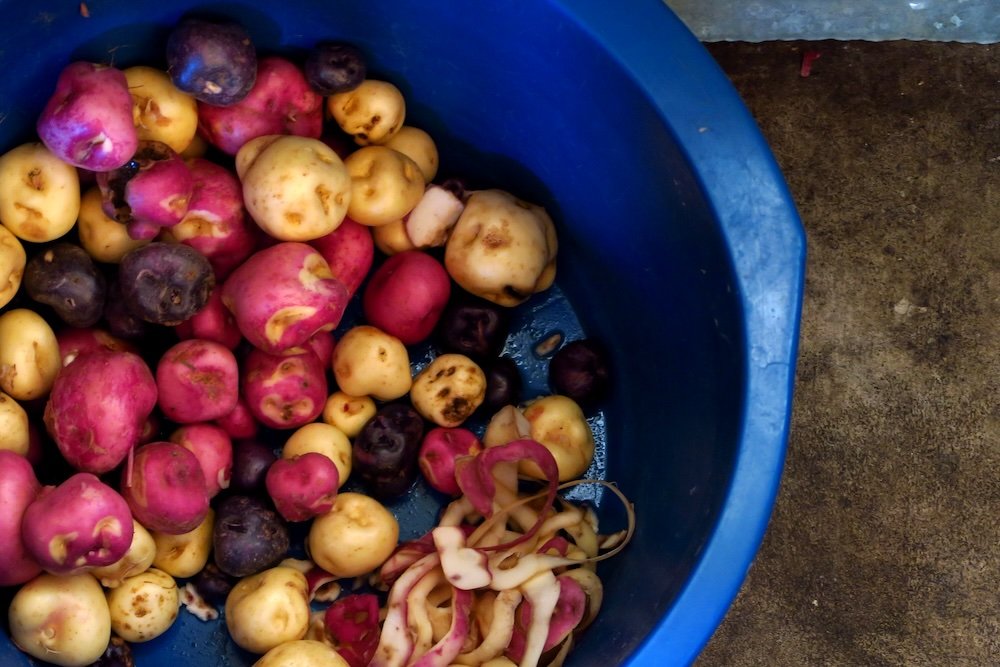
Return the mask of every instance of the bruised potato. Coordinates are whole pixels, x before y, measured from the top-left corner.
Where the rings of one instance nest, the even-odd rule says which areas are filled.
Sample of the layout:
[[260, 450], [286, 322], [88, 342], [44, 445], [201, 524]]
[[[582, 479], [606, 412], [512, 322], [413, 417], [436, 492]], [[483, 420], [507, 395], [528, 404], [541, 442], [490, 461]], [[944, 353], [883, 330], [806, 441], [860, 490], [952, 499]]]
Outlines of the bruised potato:
[[486, 387], [486, 376], [478, 365], [465, 355], [451, 353], [438, 356], [419, 373], [414, 379], [410, 394], [413, 406], [422, 417], [442, 427], [453, 428], [462, 424], [484, 401]]
[[[566, 481], [580, 477], [585, 473], [593, 460], [595, 445], [593, 434], [582, 410], [575, 401], [563, 395], [551, 395], [536, 399], [523, 408], [522, 413], [529, 424], [531, 438], [543, 445], [553, 454], [559, 471], [559, 481]], [[526, 476], [536, 479], [544, 479], [541, 470], [532, 461], [522, 461], [519, 465], [519, 471]]]
[[215, 512], [210, 508], [202, 522], [192, 530], [186, 533], [176, 534], [154, 531], [151, 536], [155, 544], [155, 557], [152, 566], [174, 577], [186, 578], [193, 577], [204, 568], [208, 561], [212, 549]]
[[260, 659], [252, 667], [350, 667], [349, 663], [333, 648], [324, 642], [310, 639], [301, 639], [284, 643], [271, 649]]
[[139, 140], [159, 141], [166, 144], [177, 153], [185, 151], [196, 135], [198, 123], [197, 104], [194, 98], [175, 87], [167, 73], [148, 66], [134, 66], [123, 70], [133, 102], [133, 118]]
[[77, 228], [81, 247], [96, 261], [114, 264], [120, 263], [123, 257], [133, 250], [150, 243], [152, 239], [134, 239], [129, 235], [127, 226], [108, 216], [102, 206], [102, 195], [99, 186], [93, 186], [82, 195]]
[[404, 154], [384, 146], [366, 146], [350, 154], [344, 161], [351, 179], [351, 196], [347, 214], [359, 223], [367, 226], [376, 227], [401, 220], [421, 199], [425, 186], [424, 178], [417, 164]]
[[307, 241], [316, 239], [335, 231], [344, 220], [352, 197], [352, 181], [344, 164], [335, 152], [321, 141], [307, 137], [286, 135], [264, 145], [252, 143], [248, 151], [259, 151], [254, 159], [248, 160], [246, 155], [241, 159], [242, 148], [237, 154], [237, 162], [245, 165], [241, 177], [246, 208], [258, 225], [271, 237], [284, 241]]
[[429, 134], [423, 130], [412, 126], [405, 125], [382, 144], [408, 156], [418, 165], [426, 183], [432, 183], [437, 173], [439, 162], [439, 154], [435, 143]]
[[337, 495], [333, 506], [327, 513], [317, 516], [313, 521], [307, 539], [308, 550], [311, 558], [318, 566], [337, 577], [355, 577], [371, 572], [382, 564], [396, 548], [399, 535], [399, 526], [394, 516], [378, 501], [366, 495], [352, 492], [344, 492]]
[[366, 79], [357, 88], [330, 96], [327, 101], [327, 109], [344, 132], [353, 136], [359, 145], [378, 144], [384, 143], [400, 130], [405, 118], [405, 100], [398, 88], [389, 82], [370, 79]]
[[0, 308], [8, 304], [16, 294], [21, 284], [27, 259], [24, 247], [13, 233], [5, 227], [0, 224]]
[[335, 426], [322, 422], [314, 422], [299, 427], [286, 441], [282, 449], [282, 459], [292, 459], [308, 453], [316, 453], [324, 455], [331, 460], [337, 469], [339, 480], [338, 488], [342, 487], [347, 480], [352, 470], [352, 446], [347, 434]]
[[278, 566], [244, 578], [235, 585], [227, 597], [225, 605], [226, 626], [233, 641], [242, 648], [253, 653], [264, 654], [280, 644], [304, 638], [309, 627], [310, 613], [308, 587], [305, 575], [292, 567]]
[[180, 597], [177, 583], [169, 574], [155, 568], [150, 568], [144, 572], [125, 579], [121, 585], [109, 591], [107, 596], [112, 628], [116, 634], [126, 641], [135, 643], [148, 641], [160, 636], [170, 628], [177, 619], [180, 603]]
[[549, 288], [555, 278], [557, 242], [554, 224], [543, 208], [523, 201], [502, 190], [481, 190], [470, 195], [445, 247], [445, 266], [452, 278], [467, 291], [500, 305], [511, 307], [520, 304], [533, 294]]
[[359, 325], [347, 331], [334, 348], [332, 360], [333, 373], [339, 389], [353, 396], [370, 396], [378, 400], [387, 401], [402, 397], [410, 390], [412, 383], [408, 352], [405, 345], [397, 338], [371, 325]]
[[25, 143], [0, 156], [0, 222], [17, 237], [24, 241], [39, 243], [53, 240], [67, 234], [76, 222], [80, 207], [80, 193], [79, 178], [75, 168], [57, 157], [42, 143]]
[[131, 544], [125, 555], [113, 564], [96, 568], [90, 571], [93, 576], [97, 577], [105, 588], [115, 588], [121, 585], [125, 579], [140, 574], [152, 567], [156, 552], [156, 544], [148, 530], [133, 518], [133, 536]]
[[62, 365], [57, 339], [51, 326], [39, 315], [32, 310], [22, 308], [10, 310], [0, 315], [0, 389], [19, 401], [25, 401], [47, 396]]

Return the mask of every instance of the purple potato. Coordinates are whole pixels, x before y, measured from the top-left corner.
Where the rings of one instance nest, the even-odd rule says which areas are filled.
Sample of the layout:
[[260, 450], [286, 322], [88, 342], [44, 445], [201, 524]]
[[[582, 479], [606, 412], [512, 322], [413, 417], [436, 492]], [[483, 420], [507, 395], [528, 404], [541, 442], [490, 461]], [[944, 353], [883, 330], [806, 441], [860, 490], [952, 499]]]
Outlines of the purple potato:
[[136, 667], [131, 649], [128, 643], [120, 637], [113, 635], [103, 655], [87, 667]]
[[497, 355], [505, 342], [508, 332], [508, 310], [484, 299], [476, 297], [461, 290], [453, 290], [458, 293], [446, 307], [437, 325], [438, 335], [442, 348], [446, 351], [462, 354], [474, 359], [483, 359]]
[[331, 95], [356, 89], [366, 78], [366, 65], [364, 57], [360, 50], [351, 44], [332, 42], [321, 42], [310, 51], [304, 64], [304, 72], [307, 80], [313, 90], [322, 95]]
[[229, 496], [217, 506], [213, 537], [213, 548], [215, 563], [222, 572], [234, 577], [246, 577], [275, 565], [285, 557], [291, 543], [287, 525], [274, 510], [257, 498], [245, 496]]
[[154, 242], [131, 251], [124, 256], [119, 268], [119, 279], [125, 304], [134, 315], [148, 322], [170, 326], [174, 326], [190, 318], [205, 306], [215, 285], [214, 273], [208, 260], [193, 248], [177, 243]]
[[217, 106], [229, 106], [245, 98], [255, 83], [257, 72], [256, 50], [248, 34], [242, 26], [234, 23], [217, 23], [199, 19], [187, 19], [178, 25], [168, 37], [166, 52], [168, 71], [175, 86], [203, 102]]
[[104, 308], [103, 317], [109, 332], [117, 337], [129, 340], [137, 340], [146, 338], [153, 327], [150, 323], [135, 316], [125, 303], [120, 283], [116, 280], [112, 280], [108, 288], [107, 297]]
[[510, 357], [498, 357], [484, 367], [484, 373], [486, 377], [486, 390], [484, 400], [480, 408], [481, 412], [491, 415], [501, 408], [508, 405], [516, 405], [520, 402], [523, 386], [523, 382], [517, 364]]
[[106, 293], [106, 281], [88, 253], [79, 246], [69, 243], [57, 243], [46, 248], [30, 260], [25, 268], [23, 282], [28, 294], [33, 300], [51, 306], [60, 319], [71, 327], [84, 328], [91, 327], [99, 321], [103, 313]]
[[610, 385], [610, 365], [608, 355], [603, 345], [592, 339], [583, 339], [568, 343], [557, 351], [549, 363], [549, 383], [554, 392], [572, 398], [586, 412], [592, 411], [600, 400], [606, 395]]
[[366, 486], [373, 497], [383, 500], [387, 500], [398, 497], [406, 493], [416, 478], [418, 469], [418, 457], [424, 431], [424, 422], [414, 408], [405, 403], [391, 403], [384, 406], [365, 424], [353, 443], [354, 471]]
[[276, 460], [276, 456], [271, 448], [255, 440], [245, 440], [234, 444], [232, 473], [229, 487], [233, 492], [248, 494], [264, 492], [266, 475], [272, 463]]

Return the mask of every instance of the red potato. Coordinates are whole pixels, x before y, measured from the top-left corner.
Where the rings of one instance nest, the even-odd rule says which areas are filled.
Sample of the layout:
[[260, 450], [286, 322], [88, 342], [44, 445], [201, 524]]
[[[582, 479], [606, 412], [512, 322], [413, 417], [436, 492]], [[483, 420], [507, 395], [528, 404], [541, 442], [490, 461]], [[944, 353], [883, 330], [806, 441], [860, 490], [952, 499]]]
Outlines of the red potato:
[[181, 426], [169, 436], [169, 440], [192, 452], [198, 460], [205, 477], [207, 493], [210, 499], [229, 487], [232, 473], [233, 459], [233, 449], [231, 437], [223, 428], [214, 424], [198, 423]]
[[364, 291], [363, 302], [365, 316], [370, 324], [398, 338], [407, 346], [426, 340], [433, 331], [449, 299], [451, 286], [449, 276], [441, 263], [425, 252], [413, 250], [402, 252], [392, 256], [376, 270]]
[[318, 357], [311, 351], [285, 356], [272, 355], [255, 348], [248, 355], [243, 365], [242, 392], [251, 412], [262, 425], [278, 429], [293, 429], [315, 420], [323, 410], [328, 393], [327, 388], [326, 367], [320, 364]]
[[182, 340], [198, 339], [216, 342], [231, 350], [235, 349], [242, 339], [242, 335], [231, 312], [223, 305], [220, 290], [212, 290], [204, 307], [188, 319], [176, 325], [174, 329], [178, 337]]
[[482, 450], [482, 444], [472, 431], [459, 427], [454, 428], [436, 427], [427, 432], [422, 442], [418, 457], [418, 465], [425, 478], [432, 487], [441, 492], [457, 497], [461, 492], [455, 477], [455, 461], [458, 457], [470, 455], [474, 456]]
[[163, 232], [166, 239], [186, 244], [197, 250], [208, 259], [218, 280], [222, 280], [251, 254], [257, 245], [259, 234], [255, 225], [249, 224], [243, 202], [242, 187], [236, 176], [226, 168], [204, 159], [196, 158], [186, 162], [194, 180], [194, 187], [186, 213], [179, 223]]
[[135, 152], [138, 145], [138, 136], [133, 121], [132, 100], [124, 73], [117, 69], [99, 64], [81, 61], [72, 63], [62, 71], [57, 81], [55, 90], [39, 117], [36, 127], [39, 137], [53, 153], [69, 164], [98, 172], [115, 169], [125, 164]]
[[0, 450], [0, 562], [4, 563], [0, 571], [0, 586], [11, 586], [24, 583], [41, 573], [42, 568], [26, 549], [21, 533], [22, 518], [27, 507], [32, 504], [41, 491], [41, 486], [34, 473], [31, 463], [24, 457], [7, 450]]
[[331, 332], [321, 331], [314, 335], [305, 343], [304, 348], [312, 351], [317, 357], [324, 368], [329, 367], [331, 363], [333, 351], [336, 343], [334, 336]]
[[350, 296], [355, 293], [369, 272], [374, 260], [374, 243], [371, 228], [360, 224], [349, 217], [345, 217], [341, 224], [334, 232], [308, 242], [316, 248], [327, 262], [333, 275], [345, 285]]
[[206, 340], [192, 339], [177, 343], [165, 352], [157, 365], [156, 374], [159, 407], [166, 418], [181, 424], [209, 421], [229, 414], [236, 406], [239, 393], [239, 372], [236, 359], [232, 351], [220, 343]]
[[156, 381], [146, 363], [136, 353], [105, 350], [97, 350], [79, 357], [59, 372], [44, 410], [44, 422], [64, 458], [77, 470], [99, 474], [107, 472], [119, 465], [141, 438], [147, 421], [156, 405], [157, 391]]
[[322, 255], [311, 246], [301, 242], [282, 242], [255, 253], [230, 275], [223, 285], [221, 295], [224, 304], [234, 315], [241, 333], [254, 346], [269, 353], [276, 354], [301, 345], [318, 332], [331, 330], [339, 324], [349, 300], [349, 294], [343, 283], [334, 277]]
[[265, 486], [278, 512], [288, 521], [305, 521], [330, 510], [333, 506], [339, 484], [339, 475], [337, 467], [329, 457], [316, 452], [309, 452], [290, 459], [281, 458], [275, 461], [269, 468], [265, 478]]
[[35, 501], [26, 508], [21, 524], [23, 545], [44, 570], [57, 575], [79, 574], [93, 568], [110, 565], [123, 557], [132, 543], [133, 533], [132, 516], [128, 505], [122, 496], [91, 473], [76, 473], [57, 486], [44, 488]]
[[132, 469], [123, 471], [122, 493], [135, 519], [149, 530], [172, 534], [181, 534], [193, 530], [204, 520], [209, 508], [209, 501], [204, 473], [196, 456], [179, 444], [161, 441], [157, 441], [142, 446], [136, 450]]
[[241, 395], [238, 399], [235, 409], [228, 414], [215, 420], [215, 423], [225, 430], [232, 440], [252, 439], [258, 434], [259, 425], [245, 400]]
[[56, 335], [63, 366], [67, 366], [82, 355], [93, 351], [100, 350], [137, 353], [138, 349], [134, 345], [119, 338], [102, 329], [94, 328], [66, 328], [59, 331]]
[[310, 88], [301, 70], [289, 60], [275, 56], [259, 58], [256, 80], [248, 95], [237, 103], [227, 106], [213, 106], [202, 102], [198, 103], [199, 129], [206, 139], [225, 153], [235, 155], [243, 144], [259, 136], [278, 134], [296, 135], [318, 139], [322, 133], [323, 115], [323, 98]]

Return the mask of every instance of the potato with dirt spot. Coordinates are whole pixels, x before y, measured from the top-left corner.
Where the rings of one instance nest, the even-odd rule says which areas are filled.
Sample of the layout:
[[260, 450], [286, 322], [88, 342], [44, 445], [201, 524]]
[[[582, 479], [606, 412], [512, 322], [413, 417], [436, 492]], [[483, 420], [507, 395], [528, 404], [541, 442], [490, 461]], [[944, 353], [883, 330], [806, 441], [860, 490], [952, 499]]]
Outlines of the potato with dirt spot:
[[20, 402], [47, 396], [62, 365], [57, 338], [52, 328], [42, 317], [32, 310], [20, 308], [7, 311], [0, 316], [0, 389]]
[[399, 526], [393, 515], [378, 501], [366, 495], [352, 492], [339, 493], [332, 509], [314, 519], [307, 538], [308, 551], [312, 559], [319, 567], [339, 577], [355, 577], [371, 572], [386, 560], [397, 546], [399, 534]]
[[185, 150], [194, 138], [198, 125], [197, 104], [194, 98], [183, 92], [175, 86], [166, 72], [147, 66], [135, 66], [123, 70], [133, 102], [133, 118], [139, 140], [151, 140], [163, 142], [179, 153]]
[[385, 146], [366, 146], [351, 154], [343, 161], [351, 178], [351, 196], [347, 214], [356, 221], [364, 225], [376, 227], [400, 220], [414, 208], [423, 195], [425, 184], [420, 168], [412, 159], [401, 153]]
[[121, 585], [108, 592], [107, 597], [113, 631], [124, 640], [136, 643], [148, 641], [160, 636], [170, 628], [177, 619], [180, 605], [179, 589], [175, 580], [168, 574], [155, 568], [151, 568], [142, 573], [125, 579]]
[[314, 240], [332, 232], [339, 227], [348, 211], [352, 195], [351, 179], [343, 162], [333, 150], [317, 139], [294, 136], [283, 136], [263, 146], [254, 143], [249, 150], [260, 150], [251, 162], [237, 154], [237, 161], [245, 164], [241, 175], [245, 205], [251, 217], [269, 236], [284, 241], [303, 241]]
[[544, 209], [521, 200], [502, 190], [483, 190], [472, 193], [467, 200], [463, 211], [449, 237], [445, 250], [445, 265], [452, 278], [467, 291], [503, 306], [517, 306], [533, 294], [549, 288], [554, 280], [556, 269], [557, 241], [554, 224]]
[[8, 304], [16, 294], [21, 284], [27, 259], [24, 247], [15, 235], [5, 227], [0, 224], [0, 308]]
[[283, 643], [304, 638], [309, 627], [310, 613], [306, 576], [291, 567], [278, 566], [245, 578], [236, 584], [227, 597], [225, 605], [225, 620], [230, 635], [234, 642], [242, 648], [253, 653], [263, 654]]
[[467, 356], [459, 354], [451, 353], [438, 356], [415, 377], [410, 394], [414, 408], [426, 419], [442, 427], [454, 428], [462, 424], [478, 407], [484, 401], [486, 386], [486, 377], [481, 368]]
[[76, 222], [80, 207], [80, 191], [79, 178], [75, 168], [59, 159], [43, 143], [25, 143], [0, 156], [0, 222], [11, 232], [23, 241], [39, 243], [53, 240], [67, 234]]
[[387, 141], [402, 128], [406, 113], [405, 100], [399, 89], [389, 82], [367, 78], [356, 89], [332, 95], [327, 99], [327, 108], [333, 118], [346, 133], [352, 135], [358, 145], [381, 144]]
[[359, 433], [366, 422], [376, 414], [377, 408], [371, 397], [366, 396], [356, 397], [341, 391], [336, 391], [327, 398], [321, 417], [322, 421], [339, 429], [349, 438], [353, 438]]
[[342, 391], [353, 396], [370, 396], [377, 400], [388, 401], [404, 396], [410, 389], [412, 384], [409, 355], [405, 345], [397, 338], [373, 326], [359, 325], [347, 331], [334, 348], [332, 366], [337, 385]]
[[[544, 446], [554, 455], [559, 473], [559, 481], [566, 481], [582, 477], [593, 460], [595, 445], [593, 433], [582, 410], [576, 402], [566, 396], [551, 395], [535, 399], [523, 408], [522, 413], [529, 424], [530, 437]], [[519, 472], [534, 479], [545, 479], [540, 470], [533, 462], [525, 460], [519, 464]]]

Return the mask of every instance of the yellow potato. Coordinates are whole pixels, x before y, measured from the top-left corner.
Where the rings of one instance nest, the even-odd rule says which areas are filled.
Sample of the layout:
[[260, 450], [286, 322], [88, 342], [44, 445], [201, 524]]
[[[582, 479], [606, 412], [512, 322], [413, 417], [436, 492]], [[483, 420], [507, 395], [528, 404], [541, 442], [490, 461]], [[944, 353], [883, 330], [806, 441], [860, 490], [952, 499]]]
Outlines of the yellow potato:
[[152, 535], [156, 550], [153, 566], [174, 577], [187, 578], [192, 577], [202, 570], [208, 562], [212, 547], [215, 512], [210, 508], [204, 520], [195, 528], [187, 533], [171, 534], [154, 531]]
[[467, 356], [452, 353], [439, 355], [419, 373], [414, 379], [410, 394], [413, 406], [424, 418], [442, 427], [453, 428], [462, 424], [482, 403], [485, 397], [486, 385], [486, 377], [481, 368]]
[[313, 422], [305, 425], [297, 429], [286, 441], [282, 449], [282, 458], [291, 459], [307, 453], [318, 453], [324, 455], [332, 461], [337, 469], [339, 478], [338, 488], [344, 485], [352, 471], [352, 446], [347, 434], [335, 426], [322, 422]]
[[373, 400], [367, 396], [353, 396], [341, 391], [336, 391], [327, 398], [321, 417], [324, 422], [336, 427], [349, 438], [357, 436], [367, 421], [376, 414], [377, 408]]
[[338, 387], [344, 392], [353, 396], [370, 396], [378, 400], [387, 401], [402, 397], [411, 389], [412, 381], [408, 352], [404, 344], [397, 338], [375, 327], [368, 325], [360, 325], [348, 330], [341, 338], [334, 349], [332, 359], [332, 368]]
[[228, 595], [225, 605], [225, 619], [230, 636], [237, 645], [253, 653], [263, 654], [283, 643], [304, 638], [308, 629], [310, 617], [307, 580], [302, 573], [290, 567], [278, 566], [245, 578], [238, 582]]
[[0, 224], [0, 309], [10, 302], [16, 294], [21, 284], [26, 262], [26, 253], [21, 243], [15, 235], [5, 227]]
[[160, 636], [170, 628], [177, 619], [180, 603], [179, 589], [174, 579], [165, 572], [151, 568], [142, 573], [126, 578], [121, 585], [109, 591], [107, 596], [112, 628], [116, 634], [126, 641], [135, 643], [148, 641]]
[[29, 422], [27, 414], [18, 402], [4, 392], [0, 391], [0, 450], [8, 450], [25, 457], [29, 450], [30, 439]]
[[284, 643], [271, 649], [255, 663], [252, 667], [349, 667], [349, 663], [337, 653], [335, 649], [323, 642], [309, 639], [301, 639]]
[[41, 143], [25, 143], [0, 156], [0, 223], [21, 240], [39, 243], [54, 240], [66, 234], [76, 222], [80, 207], [80, 191], [79, 178], [75, 168], [59, 159]]
[[424, 177], [426, 183], [432, 182], [436, 176], [439, 164], [439, 154], [435, 143], [428, 133], [416, 127], [404, 125], [392, 136], [382, 144], [408, 156], [418, 165]]
[[133, 118], [139, 139], [162, 142], [178, 153], [185, 151], [195, 137], [198, 125], [197, 104], [194, 98], [175, 87], [167, 73], [151, 67], [136, 66], [123, 69], [133, 101]]
[[47, 396], [62, 365], [57, 339], [50, 325], [39, 315], [31, 310], [22, 308], [8, 311], [0, 315], [0, 389], [20, 402]]
[[384, 143], [400, 130], [405, 119], [405, 100], [397, 87], [388, 82], [370, 79], [366, 79], [355, 89], [330, 96], [327, 101], [327, 108], [333, 118], [344, 131], [353, 136], [359, 145], [376, 144]]
[[[532, 401], [521, 411], [530, 425], [530, 437], [544, 446], [553, 454], [559, 471], [559, 481], [566, 481], [580, 477], [589, 467], [593, 459], [595, 447], [594, 437], [586, 418], [580, 407], [569, 397], [558, 395], [550, 395]], [[522, 461], [519, 465], [519, 471], [526, 476], [543, 480], [543, 475], [537, 465], [530, 461]]]
[[354, 577], [368, 573], [379, 567], [392, 553], [397, 546], [399, 534], [399, 526], [393, 515], [376, 500], [366, 495], [350, 492], [337, 494], [333, 508], [325, 514], [320, 515], [313, 520], [307, 539], [309, 553], [315, 563], [323, 569], [339, 577]]
[[105, 588], [115, 588], [119, 586], [128, 578], [144, 572], [152, 567], [156, 552], [156, 545], [152, 536], [146, 528], [133, 519], [133, 537], [131, 545], [125, 555], [113, 564], [96, 568], [90, 571], [93, 576], [97, 577]]
[[118, 264], [125, 255], [132, 250], [148, 244], [152, 240], [137, 240], [130, 237], [127, 231], [127, 226], [107, 216], [102, 207], [102, 196], [100, 190], [96, 185], [83, 193], [77, 226], [81, 246], [96, 261], [107, 263]]
[[347, 214], [362, 225], [376, 227], [400, 220], [413, 209], [423, 195], [425, 184], [423, 176], [417, 164], [404, 154], [384, 146], [366, 146], [352, 153], [344, 161], [351, 179], [351, 199]]
[[417, 247], [409, 237], [406, 226], [403, 220], [399, 220], [372, 228], [373, 241], [377, 249], [388, 256], [413, 249]]

